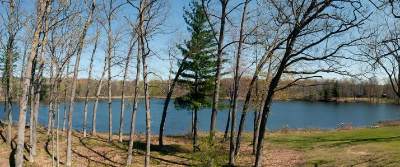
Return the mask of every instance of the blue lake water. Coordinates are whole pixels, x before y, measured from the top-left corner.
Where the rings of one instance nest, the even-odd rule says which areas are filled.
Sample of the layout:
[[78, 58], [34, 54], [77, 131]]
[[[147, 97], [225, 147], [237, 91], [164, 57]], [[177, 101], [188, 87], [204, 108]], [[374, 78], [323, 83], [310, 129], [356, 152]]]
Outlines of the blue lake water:
[[[318, 102], [288, 101], [275, 101], [272, 105], [272, 110], [268, 121], [267, 128], [271, 130], [276, 130], [284, 127], [295, 128], [311, 128], [330, 129], [335, 128], [342, 123], [350, 123], [354, 126], [368, 126], [379, 121], [400, 119], [400, 105], [380, 104], [352, 103], [341, 104]], [[173, 101], [171, 101], [166, 121], [165, 134], [172, 135], [184, 134], [190, 132], [191, 124], [191, 112], [184, 110], [175, 108]], [[153, 134], [158, 134], [164, 99], [151, 99], [151, 125]], [[97, 132], [108, 132], [108, 105], [106, 101], [100, 101], [97, 113]], [[75, 110], [73, 114], [73, 128], [76, 130], [82, 130], [83, 111], [84, 101], [76, 101]], [[140, 101], [139, 106], [139, 110], [137, 114], [136, 129], [138, 133], [145, 133], [145, 121], [144, 102]], [[201, 131], [205, 131], [209, 130], [210, 117], [211, 109], [204, 109], [199, 112], [199, 127]], [[113, 132], [117, 134], [119, 126], [120, 108], [121, 100], [114, 100], [112, 105], [113, 119]], [[228, 109], [218, 112], [217, 119], [217, 127], [220, 131], [224, 130], [228, 114]], [[130, 121], [132, 107], [131, 102], [127, 101], [124, 122], [124, 133], [129, 133]], [[47, 117], [48, 109], [46, 104], [41, 104], [39, 114], [39, 123], [45, 126], [47, 125]], [[250, 132], [253, 128], [253, 113], [249, 113], [245, 125], [245, 130]], [[90, 101], [88, 111], [88, 130], [91, 131], [92, 119], [92, 108], [95, 101]], [[13, 118], [16, 122], [18, 118], [18, 107], [15, 103], [13, 107]], [[60, 107], [60, 128], [62, 125], [62, 121], [64, 110], [63, 103]], [[4, 120], [4, 103], [0, 104], [0, 118]], [[241, 113], [237, 113], [238, 122]], [[242, 108], [239, 104], [239, 112]], [[27, 119], [29, 121], [29, 112]]]

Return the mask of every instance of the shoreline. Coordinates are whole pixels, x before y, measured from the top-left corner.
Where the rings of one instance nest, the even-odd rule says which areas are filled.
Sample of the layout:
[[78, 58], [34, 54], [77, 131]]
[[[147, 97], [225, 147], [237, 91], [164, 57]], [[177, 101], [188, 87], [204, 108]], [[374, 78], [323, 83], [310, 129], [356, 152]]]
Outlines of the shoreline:
[[[323, 103], [331, 103], [344, 104], [348, 103], [349, 104], [354, 103], [375, 104], [385, 104], [400, 105], [400, 100], [396, 99], [382, 98], [372, 98], [364, 97], [360, 98], [346, 97], [342, 97], [337, 99], [321, 100], [313, 100], [301, 98], [274, 98], [273, 101], [288, 101], [286, 102], [292, 101], [305, 102], [316, 103], [314, 102]], [[150, 99], [166, 99], [166, 97], [164, 96], [151, 96]], [[74, 98], [79, 101], [85, 100], [86, 97], [82, 96], [77, 96], [79, 97]], [[122, 99], [122, 97], [120, 96], [112, 96], [111, 99], [113, 100]], [[106, 96], [101, 96], [100, 95], [99, 100], [106, 100], [109, 98]], [[92, 100], [96, 99], [96, 97], [91, 95], [88, 99], [88, 100]], [[125, 96], [125, 99], [131, 99], [134, 97], [132, 96]], [[229, 100], [229, 98], [227, 97], [222, 97], [221, 100]], [[244, 98], [240, 97], [239, 96], [239, 101], [241, 101], [245, 100]], [[5, 101], [4, 100], [1, 96], [0, 99], [0, 103]], [[144, 99], [144, 96], [140, 96], [137, 98], [141, 99]], [[170, 99], [174, 99], [177, 97], [173, 97]], [[18, 100], [14, 100], [15, 103]], [[45, 102], [47, 100], [41, 100]]]

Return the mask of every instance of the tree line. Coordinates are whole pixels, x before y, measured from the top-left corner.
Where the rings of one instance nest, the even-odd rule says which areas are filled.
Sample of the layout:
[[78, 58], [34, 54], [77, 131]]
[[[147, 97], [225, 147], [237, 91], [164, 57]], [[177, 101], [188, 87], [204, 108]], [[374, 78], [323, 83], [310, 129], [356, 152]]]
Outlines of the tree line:
[[[273, 97], [277, 100], [294, 100], [317, 101], [333, 101], [337, 98], [345, 98], [349, 102], [356, 102], [360, 100], [365, 102], [378, 103], [383, 102], [396, 103], [398, 98], [396, 94], [391, 87], [390, 83], [381, 83], [374, 77], [360, 80], [350, 79], [319, 79], [302, 81], [302, 85], [293, 86], [282, 91]], [[96, 100], [96, 92], [90, 90], [97, 85], [98, 80], [93, 79], [89, 80], [85, 79], [78, 79], [76, 92], [77, 100]], [[134, 83], [134, 81], [128, 80], [113, 80], [111, 84], [112, 90], [112, 97], [116, 99], [122, 99], [122, 92], [127, 99], [131, 99], [134, 91], [131, 87], [126, 87], [123, 90], [124, 85], [130, 85]], [[154, 79], [149, 81], [150, 86], [149, 93], [151, 97], [158, 98], [166, 98], [170, 85], [173, 80], [158, 80]], [[233, 78], [223, 78], [221, 81], [221, 99], [230, 100], [230, 93], [232, 89]], [[240, 80], [241, 84], [238, 91], [239, 100], [244, 100], [247, 87], [244, 86], [251, 82], [251, 78], [247, 76], [243, 76]], [[42, 101], [47, 101], [50, 99], [49, 94], [51, 83], [48, 83], [48, 79], [44, 78], [40, 96]], [[175, 88], [171, 97], [174, 98], [182, 96], [188, 92], [188, 88], [182, 83], [176, 83]], [[12, 95], [14, 97], [19, 95], [20, 90], [18, 86], [19, 78], [15, 77]], [[265, 91], [261, 86], [266, 83], [262, 80], [258, 80], [257, 83], [259, 92]], [[101, 89], [98, 98], [103, 100], [107, 94], [106, 90]], [[61, 85], [61, 90], [68, 89], [67, 85]], [[292, 80], [282, 80], [282, 83], [288, 83]], [[0, 93], [5, 94], [5, 92], [0, 88]], [[63, 79], [68, 83], [69, 78]], [[143, 82], [139, 81], [139, 85], [143, 85]], [[139, 90], [138, 89], [140, 95], [144, 91]], [[255, 99], [255, 95], [251, 97]], [[69, 96], [68, 91], [66, 96]], [[303, 86], [305, 85], [312, 85], [310, 86]]]
[[[229, 142], [228, 165], [233, 166], [239, 154], [245, 121], [248, 113], [254, 113], [253, 152], [255, 157], [254, 166], [261, 166], [266, 128], [273, 99], [307, 99], [325, 101], [336, 101], [343, 97], [354, 99], [364, 97], [374, 100], [380, 98], [400, 99], [400, 59], [399, 32], [397, 20], [400, 16], [398, 9], [399, 2], [395, 0], [362, 1], [358, 0], [303, 0], [299, 1], [285, 0], [192, 0], [183, 10], [183, 17], [188, 35], [168, 48], [167, 58], [161, 58], [153, 42], [165, 35], [169, 1], [155, 0], [66, 1], [62, 0], [38, 0], [31, 4], [32, 9], [24, 5], [25, 0], [2, 0], [1, 22], [1, 59], [2, 89], [7, 127], [6, 141], [12, 147], [13, 140], [12, 131], [17, 131], [15, 165], [23, 167], [25, 146], [28, 145], [29, 161], [35, 161], [37, 146], [37, 132], [40, 102], [45, 101], [49, 106], [47, 133], [53, 144], [53, 166], [59, 166], [60, 160], [58, 145], [64, 142], [59, 140], [59, 131], [66, 132], [65, 166], [72, 166], [72, 123], [75, 101], [84, 99], [82, 136], [96, 135], [96, 114], [100, 98], [106, 98], [108, 106], [108, 142], [113, 140], [112, 106], [115, 95], [121, 98], [118, 141], [122, 142], [126, 103], [132, 103], [130, 130], [126, 166], [132, 165], [132, 158], [136, 119], [146, 119], [146, 152], [144, 156], [145, 166], [150, 166], [151, 152], [151, 97], [165, 97], [157, 144], [162, 145], [168, 109], [172, 97], [175, 105], [192, 112], [191, 133], [194, 152], [199, 151], [198, 143], [197, 114], [201, 108], [211, 109], [209, 135], [211, 147], [216, 141], [216, 119], [225, 98], [229, 99], [229, 115], [224, 138]], [[164, 80], [151, 79], [159, 77], [151, 66], [151, 60], [157, 58], [163, 60], [170, 73], [161, 75]], [[136, 118], [139, 97], [144, 99], [146, 118]], [[87, 115], [89, 98], [94, 98], [93, 116]], [[19, 106], [18, 120], [12, 120], [12, 105]], [[60, 103], [67, 104], [65, 115], [59, 116]], [[351, 79], [320, 79], [333, 76], [348, 77]], [[87, 132], [88, 118], [92, 120], [92, 132]], [[240, 121], [236, 122], [236, 113], [240, 113]], [[31, 115], [30, 120], [26, 120], [27, 111]], [[29, 134], [29, 141], [25, 141], [25, 133]], [[83, 68], [87, 78], [82, 79]], [[243, 101], [242, 106], [237, 105], [239, 100]], [[61, 121], [63, 117], [63, 128], [59, 127]], [[26, 124], [30, 126], [26, 133]], [[386, 21], [379, 21], [383, 16]], [[13, 127], [12, 122], [18, 123]]]

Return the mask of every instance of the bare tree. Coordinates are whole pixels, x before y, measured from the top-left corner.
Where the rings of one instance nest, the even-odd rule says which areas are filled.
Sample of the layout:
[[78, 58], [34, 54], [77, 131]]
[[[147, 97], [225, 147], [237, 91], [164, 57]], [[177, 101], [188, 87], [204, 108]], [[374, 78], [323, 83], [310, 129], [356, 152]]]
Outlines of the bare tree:
[[[352, 1], [314, 0], [298, 2], [290, 1], [281, 1], [269, 0], [267, 4], [273, 17], [277, 26], [282, 27], [285, 33], [281, 34], [284, 41], [280, 47], [279, 51], [281, 54], [276, 65], [277, 66], [272, 75], [272, 79], [268, 86], [266, 97], [261, 115], [261, 119], [256, 153], [255, 166], [261, 166], [262, 152], [263, 144], [267, 122], [272, 100], [275, 93], [297, 84], [302, 80], [319, 77], [318, 73], [329, 72], [335, 72], [340, 73], [339, 67], [341, 66], [340, 60], [345, 56], [339, 56], [342, 49], [353, 46], [362, 39], [360, 34], [355, 31], [356, 28], [360, 27], [365, 20], [369, 15], [362, 12], [364, 7], [360, 1]], [[295, 75], [299, 76], [287, 84], [283, 85], [279, 85], [281, 79], [284, 74]], [[318, 67], [308, 66], [304, 66], [304, 63], [321, 63]], [[349, 38], [339, 38], [351, 32], [355, 37]], [[315, 48], [323, 48], [323, 52], [317, 52]]]
[[[164, 102], [163, 112], [162, 114], [160, 126], [159, 133], [159, 145], [162, 146], [163, 146], [163, 141], [165, 122], [167, 114], [168, 107], [172, 96], [179, 77], [184, 70], [185, 69], [184, 65], [183, 65], [187, 58], [187, 55], [185, 55], [181, 61], [181, 62], [173, 80], [171, 84], [168, 89], [168, 92], [166, 98]], [[170, 52], [169, 54], [171, 54]]]
[[228, 138], [228, 134], [231, 120], [232, 108], [231, 106], [233, 105], [233, 91], [232, 89], [233, 85], [229, 87], [227, 95], [228, 93], [229, 97], [229, 106], [228, 117], [226, 123], [224, 135], [223, 139], [225, 142]]
[[399, 25], [397, 22], [400, 16], [397, 12], [400, 1], [390, 0], [389, 3], [383, 3], [381, 6], [383, 11], [387, 8], [389, 8], [391, 12], [389, 15], [384, 15], [387, 17], [383, 23], [379, 24], [374, 28], [372, 33], [375, 34], [365, 41], [365, 45], [361, 46], [359, 50], [364, 58], [366, 58], [366, 61], [370, 63], [373, 70], [379, 71], [385, 74], [392, 89], [396, 96], [400, 99], [400, 32]]
[[[150, 157], [151, 135], [151, 118], [149, 89], [148, 76], [149, 75], [148, 66], [147, 62], [151, 52], [149, 44], [149, 39], [152, 35], [162, 23], [162, 21], [158, 20], [162, 14], [161, 10], [164, 6], [161, 0], [140, 0], [136, 6], [131, 0], [126, 1], [133, 7], [138, 10], [138, 13], [136, 27], [136, 32], [138, 39], [138, 48], [143, 70], [142, 72], [143, 76], [144, 91], [144, 95], [146, 118], [146, 145], [145, 162], [145, 166], [150, 166]], [[132, 137], [132, 131], [131, 134]]]
[[[37, 135], [36, 131], [38, 126], [38, 119], [40, 100], [40, 94], [42, 87], [42, 80], [44, 68], [44, 61], [45, 47], [47, 44], [47, 35], [49, 25], [49, 21], [47, 19], [44, 24], [44, 34], [42, 37], [40, 44], [40, 50], [38, 54], [35, 58], [34, 61], [32, 76], [32, 81], [31, 104], [31, 119], [32, 121], [30, 126], [31, 132], [31, 139], [30, 143], [31, 147], [30, 154], [30, 161], [34, 163], [34, 158], [37, 154], [36, 151]], [[36, 73], [34, 72], [36, 68], [36, 65], [38, 65], [37, 69], [38, 68]]]
[[70, 105], [68, 115], [68, 120], [67, 139], [67, 155], [66, 166], [72, 166], [72, 114], [74, 109], [75, 97], [77, 81], [79, 65], [80, 63], [80, 57], [83, 49], [85, 37], [90, 25], [91, 25], [93, 16], [94, 14], [96, 4], [96, 0], [92, 0], [92, 1], [89, 8], [90, 8], [88, 16], [83, 26], [79, 39], [77, 46], [77, 52], [75, 62], [73, 75], [72, 82], [72, 86], [70, 92], [71, 92], [69, 104]]
[[[259, 76], [268, 60], [271, 62], [271, 61], [273, 54], [276, 49], [278, 49], [278, 40], [274, 40], [270, 46], [266, 48], [266, 52], [265, 53], [260, 60], [257, 65], [251, 80], [248, 86], [248, 89], [246, 94], [241, 116], [237, 135], [235, 151], [235, 156], [237, 156], [240, 150], [240, 146], [242, 133], [244, 129], [244, 126], [248, 110], [250, 106], [251, 99], [253, 92], [253, 90], [258, 81]], [[259, 122], [258, 115], [254, 118], [257, 118], [255, 122], [255, 126], [256, 130], [255, 129], [256, 135], [255, 139], [258, 135], [258, 128], [260, 127], [256, 126]], [[266, 82], [267, 81], [271, 78], [269, 78], [271, 70], [271, 63], [268, 66]]]
[[94, 58], [96, 51], [98, 43], [99, 35], [100, 34], [98, 30], [96, 30], [96, 33], [94, 45], [91, 56], [90, 61], [88, 72], [88, 79], [85, 96], [84, 109], [83, 129], [83, 136], [86, 137], [87, 133], [87, 118], [88, 102], [88, 98], [89, 92], [90, 82], [92, 78], [92, 73]]
[[102, 26], [106, 32], [107, 36], [107, 46], [106, 50], [107, 64], [107, 84], [108, 107], [109, 121], [108, 119], [109, 137], [108, 139], [110, 143], [112, 140], [112, 90], [111, 85], [112, 75], [112, 71], [111, 65], [112, 67], [113, 52], [115, 48], [116, 42], [115, 36], [113, 33], [113, 24], [116, 13], [120, 7], [127, 3], [124, 3], [116, 4], [114, 0], [110, 0], [112, 1], [104, 2], [104, 7], [103, 12], [104, 10], [105, 18], [106, 19], [104, 22], [100, 22]]
[[[252, 142], [253, 148], [253, 154], [255, 154], [259, 135], [259, 132], [261, 120], [261, 112], [263, 108], [267, 90], [262, 91], [261, 89], [261, 95], [256, 96], [255, 102], [257, 103], [256, 107], [257, 107], [254, 112], [254, 129]], [[265, 81], [267, 85], [270, 83], [271, 77], [271, 73], [273, 69], [272, 64], [273, 63], [272, 59], [273, 59], [272, 55], [267, 59], [269, 60], [267, 72], [265, 77]], [[237, 137], [238, 141], [236, 142], [237, 146], [235, 151], [236, 156], [237, 156], [240, 150], [240, 144], [241, 136], [239, 133], [241, 131], [243, 131], [243, 129], [241, 130], [239, 125], [239, 127], [238, 135]], [[257, 86], [259, 79], [258, 81], [258, 76], [255, 85], [256, 85], [254, 89], [255, 89], [256, 93], [259, 92], [258, 85]], [[246, 114], [242, 114], [241, 121], [242, 123], [242, 118], [244, 119]], [[267, 52], [270, 53], [272, 52]]]
[[7, 25], [7, 35], [8, 37], [5, 50], [5, 57], [3, 75], [2, 79], [3, 81], [5, 93], [4, 95], [5, 111], [7, 119], [7, 133], [6, 140], [7, 144], [11, 144], [12, 136], [12, 102], [13, 98], [12, 96], [13, 88], [12, 90], [13, 72], [14, 60], [16, 59], [15, 55], [15, 50], [16, 36], [20, 29], [20, 28], [18, 7], [21, 5], [13, 0], [8, 1], [8, 12], [7, 16], [8, 21], [6, 27]]
[[101, 76], [96, 87], [95, 103], [94, 104], [92, 115], [92, 135], [96, 135], [96, 125], [97, 111], [99, 100], [99, 99], [101, 92], [105, 75], [107, 66], [107, 57], [105, 57], [104, 60], [104, 64]]
[[[65, 131], [66, 127], [67, 119], [67, 114], [68, 102], [67, 104], [68, 93], [67, 93], [69, 85], [67, 80], [65, 80], [64, 83], [65, 84], [63, 100], [65, 104], [64, 103], [63, 114], [63, 120], [62, 131]], [[68, 79], [70, 71], [70, 61], [68, 60], [66, 65], [65, 78]]]
[[51, 0], [39, 0], [36, 7], [37, 9], [37, 14], [35, 27], [30, 54], [28, 58], [25, 66], [26, 68], [24, 72], [22, 86], [21, 85], [22, 91], [21, 96], [19, 102], [20, 111], [19, 112], [18, 133], [17, 142], [17, 147], [15, 157], [15, 166], [22, 167], [24, 159], [23, 158], [25, 130], [26, 111], [27, 107], [27, 100], [30, 84], [31, 86], [31, 80], [32, 64], [36, 55], [37, 55], [37, 50], [39, 46], [40, 37], [45, 34], [41, 33], [43, 32], [47, 33], [44, 30], [44, 24], [48, 18], [48, 15], [51, 9]]
[[132, 53], [136, 42], [134, 32], [130, 33], [130, 38], [128, 48], [128, 50], [125, 62], [124, 72], [122, 84], [121, 103], [120, 119], [119, 126], [119, 141], [122, 142], [123, 132], [123, 125], [125, 106], [125, 94], [126, 80], [128, 76], [128, 74], [130, 63]]
[[[231, 0], [220, 0], [221, 6], [221, 13], [219, 17], [219, 22], [220, 26], [219, 29], [219, 33], [218, 40], [216, 37], [217, 45], [217, 66], [214, 91], [213, 96], [212, 112], [211, 116], [210, 127], [210, 136], [211, 140], [213, 139], [215, 131], [215, 123], [217, 115], [219, 102], [220, 88], [220, 83], [222, 67], [223, 59], [223, 51], [225, 47], [224, 45], [225, 31], [225, 25], [228, 13], [230, 12], [227, 8], [230, 1]], [[209, 0], [202, 0], [202, 5], [205, 11], [207, 12], [207, 4], [211, 1]], [[209, 18], [210, 25], [212, 26], [212, 25]]]
[[133, 146], [135, 130], [136, 116], [138, 104], [139, 86], [140, 75], [141, 69], [141, 51], [139, 47], [138, 47], [136, 67], [136, 72], [135, 81], [133, 87], [134, 92], [133, 97], [133, 104], [131, 116], [130, 135], [129, 141], [128, 154], [127, 161], [126, 165], [128, 166], [131, 165], [132, 161], [132, 158]]
[[137, 31], [139, 39], [138, 47], [140, 50], [142, 61], [143, 73], [144, 95], [145, 100], [146, 122], [146, 144], [145, 163], [145, 167], [150, 166], [150, 161], [151, 131], [151, 127], [150, 120], [151, 122], [150, 107], [150, 102], [148, 78], [148, 73], [147, 56], [149, 56], [149, 51], [146, 50], [147, 45], [146, 47], [147, 42], [145, 26], [145, 20], [147, 17], [147, 13], [146, 8], [149, 8], [150, 2], [146, 0], [140, 1], [139, 14], [138, 30]]
[[[75, 40], [70, 40], [76, 33], [70, 33], [62, 31], [58, 31], [57, 28], [61, 29], [65, 28], [68, 29], [71, 23], [67, 20], [58, 27], [53, 29], [50, 33], [49, 37], [49, 42], [50, 60], [51, 65], [50, 70], [50, 102], [49, 109], [50, 125], [48, 125], [48, 129], [51, 134], [52, 146], [52, 154], [53, 166], [58, 166], [60, 157], [59, 154], [59, 133], [58, 135], [59, 127], [59, 110], [60, 88], [62, 81], [62, 76], [66, 66], [69, 60], [75, 51], [75, 47], [71, 47], [72, 43], [75, 43]], [[72, 30], [68, 32], [73, 32]]]
[[239, 69], [240, 71], [240, 62], [243, 46], [243, 45], [245, 38], [245, 32], [244, 27], [246, 23], [247, 15], [247, 8], [250, 1], [251, 0], [244, 0], [243, 10], [242, 13], [240, 27], [239, 39], [235, 63], [234, 81], [233, 98], [231, 109], [231, 119], [230, 140], [230, 148], [229, 165], [234, 166], [235, 154], [235, 142], [234, 140], [235, 136], [234, 131], [235, 133], [236, 112], [239, 88], [241, 75]]

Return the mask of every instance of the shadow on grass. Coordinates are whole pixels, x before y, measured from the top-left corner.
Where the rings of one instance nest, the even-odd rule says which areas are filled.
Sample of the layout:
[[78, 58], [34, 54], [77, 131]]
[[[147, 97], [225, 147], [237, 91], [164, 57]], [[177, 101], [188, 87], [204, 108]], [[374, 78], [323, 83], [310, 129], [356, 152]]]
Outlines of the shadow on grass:
[[[165, 145], [161, 146], [159, 145], [151, 144], [151, 151], [155, 151], [161, 154], [162, 155], [168, 155], [183, 159], [184, 159], [185, 162], [191, 161], [191, 159], [189, 158], [177, 155], [177, 154], [182, 153], [192, 153], [191, 150], [189, 150], [179, 145], [175, 144]], [[138, 151], [136, 152], [139, 154], [144, 155], [144, 153], [146, 150], [146, 143], [144, 142], [139, 141], [135, 141], [133, 145], [133, 148]], [[188, 166], [192, 166], [191, 164], [182, 162], [178, 162], [170, 160], [165, 159], [160, 157], [152, 156], [150, 157], [152, 158], [161, 161], [166, 162], [172, 164]]]
[[[151, 146], [150, 146], [152, 151], [156, 151], [160, 153], [160, 154], [167, 155], [171, 155], [179, 153], [191, 153], [191, 150], [189, 150], [179, 145], [175, 144], [159, 146], [160, 145], [151, 144]], [[133, 148], [138, 150], [145, 151], [146, 151], [146, 143], [144, 142], [139, 141], [135, 141], [133, 145]]]
[[[9, 165], [10, 167], [14, 167], [15, 165], [15, 161], [16, 147], [16, 143], [14, 139], [13, 138], [10, 144], [11, 151], [9, 157]], [[0, 136], [4, 143], [8, 143], [6, 141], [6, 138], [3, 133], [3, 129], [1, 129], [0, 130]], [[2, 125], [1, 125], [0, 125], [1, 128], [5, 127]], [[25, 156], [24, 155], [25, 160], [27, 160]], [[1, 121], [0, 123], [1, 124]]]
[[16, 147], [16, 143], [14, 144], [13, 145], [14, 141], [12, 141], [11, 146], [12, 151], [11, 152], [9, 158], [9, 165], [12, 167], [16, 166], [15, 165], [15, 161]]
[[54, 156], [54, 160], [57, 162], [58, 161], [61, 165], [65, 165], [64, 164], [61, 160], [58, 160], [57, 156], [55, 156], [51, 153], [50, 154], [49, 148], [49, 144], [51, 140], [50, 138], [46, 141], [45, 146], [45, 150], [47, 154], [51, 157], [53, 157]]
[[[123, 165], [124, 165], [124, 164], [114, 161], [108, 157], [106, 155], [110, 152], [104, 153], [102, 153], [97, 151], [87, 144], [84, 140], [87, 140], [84, 138], [80, 138], [79, 136], [79, 141], [81, 145], [85, 147], [87, 149], [99, 156], [108, 161], [114, 164]], [[101, 161], [94, 160], [87, 156], [85, 156], [79, 153], [75, 152], [74, 153], [80, 156], [89, 160], [90, 161], [94, 161], [98, 163], [104, 164], [104, 162], [99, 162]], [[109, 151], [112, 152], [112, 151], [113, 150]]]
[[388, 137], [370, 138], [353, 139], [349, 139], [333, 140], [322, 140], [322, 142], [337, 142], [335, 143], [327, 144], [324, 146], [329, 147], [336, 147], [344, 145], [359, 144], [365, 143], [378, 142], [388, 142], [393, 141], [400, 140], [400, 136], [391, 136], [393, 137]]
[[[379, 137], [359, 138], [351, 138], [345, 139], [347, 138], [339, 139], [333, 139], [315, 138], [295, 139], [274, 139], [270, 141], [274, 143], [279, 143], [283, 144], [288, 143], [303, 143], [304, 145], [308, 144], [319, 143], [323, 143], [317, 146], [321, 147], [319, 146], [332, 147], [336, 147], [344, 145], [357, 144], [367, 143], [376, 142], [384, 142], [395, 141], [400, 140], [400, 136], [393, 136], [389, 137]], [[322, 144], [325, 143], [323, 142], [333, 142], [333, 143]]]
[[[161, 146], [153, 144], [151, 146], [151, 151], [153, 152], [157, 152], [161, 155], [167, 155], [176, 157], [182, 159], [183, 162], [173, 160], [165, 159], [159, 156], [157, 156], [151, 155], [151, 159], [162, 162], [178, 165], [191, 166], [189, 163], [183, 163], [191, 160], [191, 159], [181, 156], [180, 156], [176, 154], [183, 153], [191, 153], [191, 150], [189, 150], [179, 145], [175, 144]], [[123, 164], [115, 162], [111, 160], [105, 156], [91, 148], [90, 140], [97, 142], [99, 142], [95, 144], [103, 146], [106, 145], [110, 145], [107, 147], [111, 147], [116, 148], [124, 152], [127, 152], [128, 147], [129, 143], [129, 140], [125, 140], [121, 142], [117, 141], [114, 141], [110, 142], [106, 139], [101, 138], [103, 137], [97, 136], [90, 137], [82, 138], [84, 137], [74, 136], [80, 139], [80, 143], [86, 148], [98, 155], [111, 162], [123, 165]], [[138, 141], [134, 141], [133, 148], [137, 154], [143, 155], [146, 150], [146, 143], [144, 142]]]
[[[74, 150], [72, 150], [72, 152], [80, 157], [81, 157], [86, 159], [90, 162], [88, 163], [93, 162], [104, 165], [104, 166], [108, 166], [117, 167], [116, 165], [111, 164], [96, 160], [94, 160], [90, 157], [86, 155], [84, 155]], [[124, 165], [119, 163], [118, 163], [120, 165]], [[83, 165], [82, 163], [81, 165]]]

